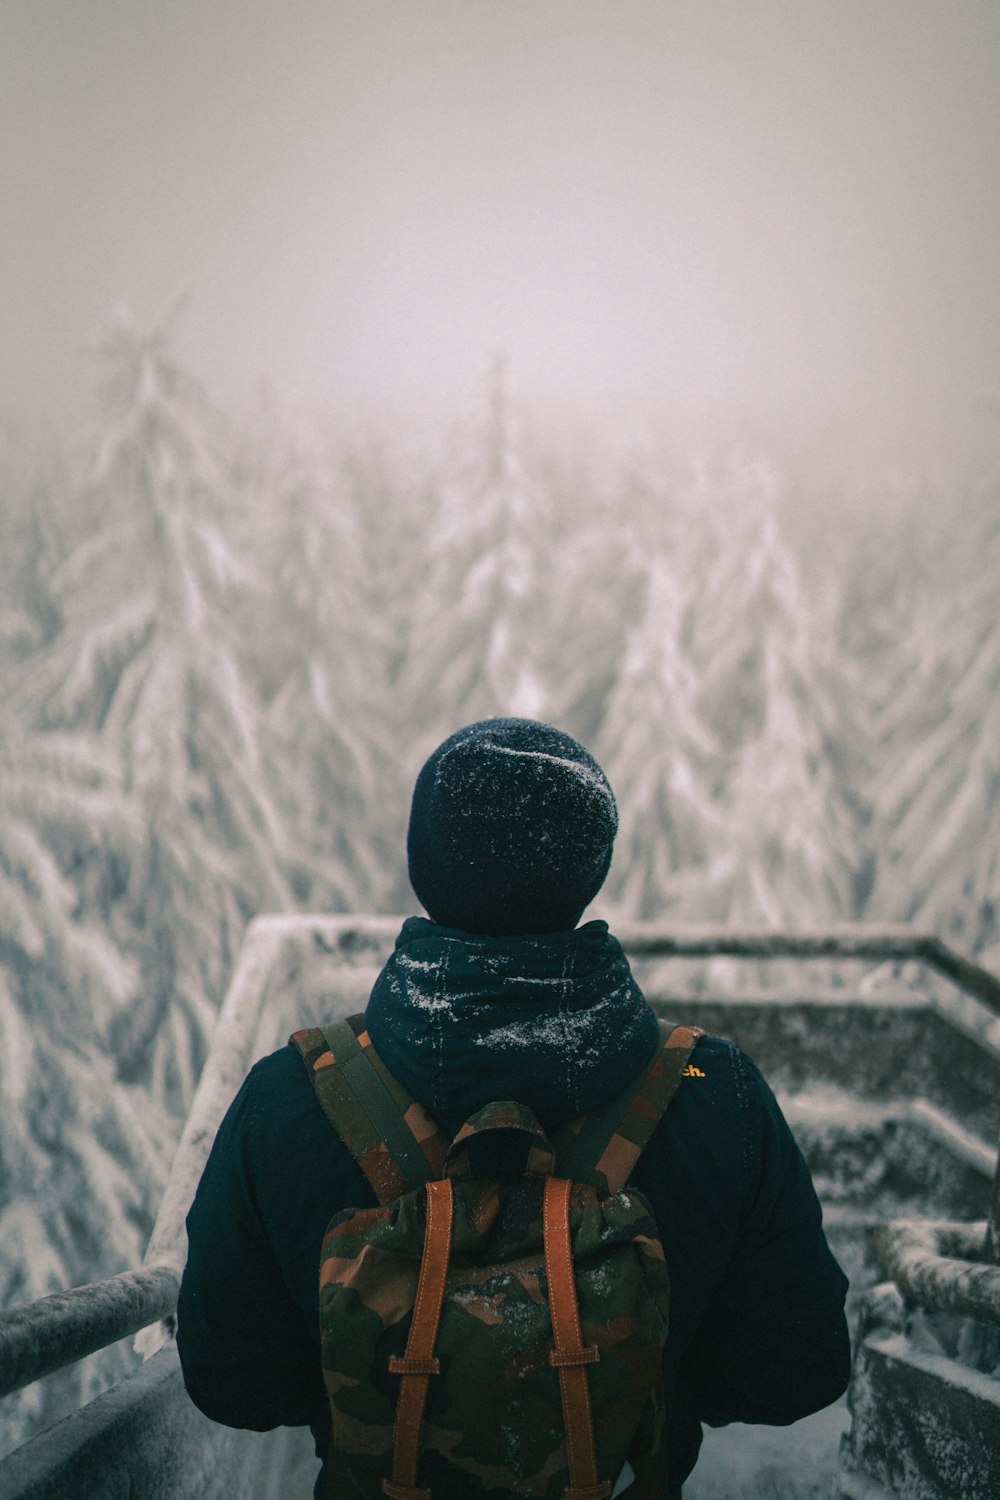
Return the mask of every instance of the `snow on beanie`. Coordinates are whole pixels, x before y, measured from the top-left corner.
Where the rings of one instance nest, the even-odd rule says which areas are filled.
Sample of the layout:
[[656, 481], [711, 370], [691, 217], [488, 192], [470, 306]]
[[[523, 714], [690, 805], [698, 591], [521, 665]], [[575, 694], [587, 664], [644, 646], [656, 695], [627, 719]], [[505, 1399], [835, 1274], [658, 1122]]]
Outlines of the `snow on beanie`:
[[419, 900], [434, 922], [467, 932], [500, 935], [552, 932], [571, 929], [600, 888], [608, 871], [618, 819], [614, 794], [600, 766], [583, 746], [557, 728], [528, 719], [491, 718], [468, 725], [445, 740], [424, 764], [415, 784], [407, 842], [410, 881]]

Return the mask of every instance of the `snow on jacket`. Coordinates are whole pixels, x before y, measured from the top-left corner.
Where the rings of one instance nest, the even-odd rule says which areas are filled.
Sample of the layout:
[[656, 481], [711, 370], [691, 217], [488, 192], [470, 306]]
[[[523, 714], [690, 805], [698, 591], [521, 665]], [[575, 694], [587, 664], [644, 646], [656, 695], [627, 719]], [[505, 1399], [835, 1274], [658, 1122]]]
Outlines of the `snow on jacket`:
[[[669, 1444], [671, 1494], [676, 1496], [701, 1447], [701, 1423], [790, 1423], [834, 1401], [848, 1385], [849, 1345], [843, 1309], [847, 1282], [824, 1240], [820, 1208], [806, 1165], [769, 1087], [750, 1058], [730, 1041], [708, 1036], [697, 1043], [692, 1066], [630, 1178], [652, 1204], [671, 1280], [671, 1316], [663, 1369], [672, 1411]], [[188, 1394], [209, 1417], [227, 1425], [258, 1430], [303, 1423], [311, 1426], [321, 1462], [328, 1449], [329, 1420], [320, 1366], [318, 1275], [321, 1241], [329, 1219], [345, 1207], [375, 1205], [373, 1190], [322, 1112], [298, 1053], [288, 1045], [254, 1065], [219, 1130], [188, 1218], [189, 1256], [180, 1292], [178, 1346]], [[531, 1106], [549, 1128], [617, 1097], [647, 1064], [657, 1044], [657, 1020], [631, 976], [624, 953], [603, 922], [591, 922], [573, 932], [523, 938], [478, 938], [413, 917], [406, 922], [368, 1003], [366, 1024], [379, 1054], [411, 1094], [426, 1105], [450, 1134], [491, 1098], [515, 1098]]]

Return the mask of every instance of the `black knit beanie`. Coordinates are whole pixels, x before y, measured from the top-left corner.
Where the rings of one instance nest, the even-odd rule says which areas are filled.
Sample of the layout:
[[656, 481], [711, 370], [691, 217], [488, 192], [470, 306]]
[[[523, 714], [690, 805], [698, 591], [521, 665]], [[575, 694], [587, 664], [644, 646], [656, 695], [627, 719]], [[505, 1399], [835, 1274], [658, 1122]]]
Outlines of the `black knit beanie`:
[[424, 764], [415, 784], [408, 834], [409, 877], [418, 899], [435, 923], [473, 933], [511, 935], [572, 929], [608, 874], [617, 823], [617, 808], [611, 787], [596, 760], [572, 737], [549, 725], [526, 719], [491, 718], [468, 725], [445, 740]]

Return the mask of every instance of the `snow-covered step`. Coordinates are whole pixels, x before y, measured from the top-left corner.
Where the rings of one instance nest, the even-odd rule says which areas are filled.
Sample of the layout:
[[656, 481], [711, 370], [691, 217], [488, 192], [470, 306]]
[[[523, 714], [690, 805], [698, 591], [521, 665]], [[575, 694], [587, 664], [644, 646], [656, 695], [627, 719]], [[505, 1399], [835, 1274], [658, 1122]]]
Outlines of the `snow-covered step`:
[[896, 1288], [888, 1284], [875, 1288], [864, 1301], [850, 1388], [852, 1423], [841, 1450], [842, 1476], [835, 1494], [843, 1500], [990, 1500], [1000, 1495], [1000, 1371], [996, 1365], [996, 1328], [906, 1304]]
[[862, 1101], [932, 1110], [991, 1150], [1000, 1136], [1000, 1020], [985, 1004], [946, 988], [865, 994], [843, 990], [757, 995], [670, 995], [666, 990], [667, 965], [660, 964], [647, 980], [647, 992], [657, 1011], [677, 1021], [700, 1025], [710, 1032], [734, 1040], [752, 1056], [778, 1094], [792, 1097], [832, 1087]]
[[778, 1095], [786, 1116], [804, 1152], [825, 1205], [876, 1213], [882, 1219], [915, 1214], [932, 1217], [985, 1218], [997, 1161], [996, 1150], [925, 1099], [874, 1101], [826, 1084], [794, 1095]]
[[902, 1216], [967, 1219], [985, 1218], [988, 1212], [997, 1153], [926, 1100], [876, 1102], [860, 1099], [846, 1090], [827, 1085], [780, 1097], [781, 1105], [810, 1166], [824, 1212], [824, 1222], [830, 1245], [851, 1283], [849, 1307], [853, 1314], [860, 1296], [882, 1274], [872, 1239], [877, 1225]]

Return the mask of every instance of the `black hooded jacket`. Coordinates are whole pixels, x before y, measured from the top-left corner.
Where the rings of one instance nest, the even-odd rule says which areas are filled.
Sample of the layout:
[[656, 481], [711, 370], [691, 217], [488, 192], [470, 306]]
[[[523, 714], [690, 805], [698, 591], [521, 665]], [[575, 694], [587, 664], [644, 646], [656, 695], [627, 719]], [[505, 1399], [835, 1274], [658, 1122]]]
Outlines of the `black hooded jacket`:
[[[690, 1069], [630, 1179], [649, 1199], [660, 1231], [671, 1282], [671, 1318], [663, 1368], [672, 1411], [668, 1453], [672, 1496], [697, 1460], [702, 1423], [790, 1423], [834, 1401], [848, 1385], [849, 1343], [843, 1310], [847, 1281], [827, 1247], [811, 1177], [773, 1095], [751, 1059], [730, 1041], [706, 1036], [697, 1043]], [[375, 1204], [371, 1187], [322, 1112], [298, 1052], [289, 1045], [254, 1065], [220, 1127], [188, 1219], [189, 1257], [180, 1293], [178, 1343], [187, 1390], [206, 1415], [226, 1425], [262, 1430], [288, 1424], [310, 1424], [321, 1460], [327, 1453], [329, 1426], [319, 1355], [318, 1272], [322, 1237], [330, 1217], [345, 1207]], [[657, 1021], [634, 982], [620, 947], [600, 921], [571, 932], [524, 938], [477, 938], [416, 918], [407, 921], [369, 1002], [365, 1021], [379, 1054], [411, 1094], [426, 1105], [449, 1134], [491, 1098], [519, 1098], [550, 1128], [613, 1099], [647, 1065], [657, 1044]]]

